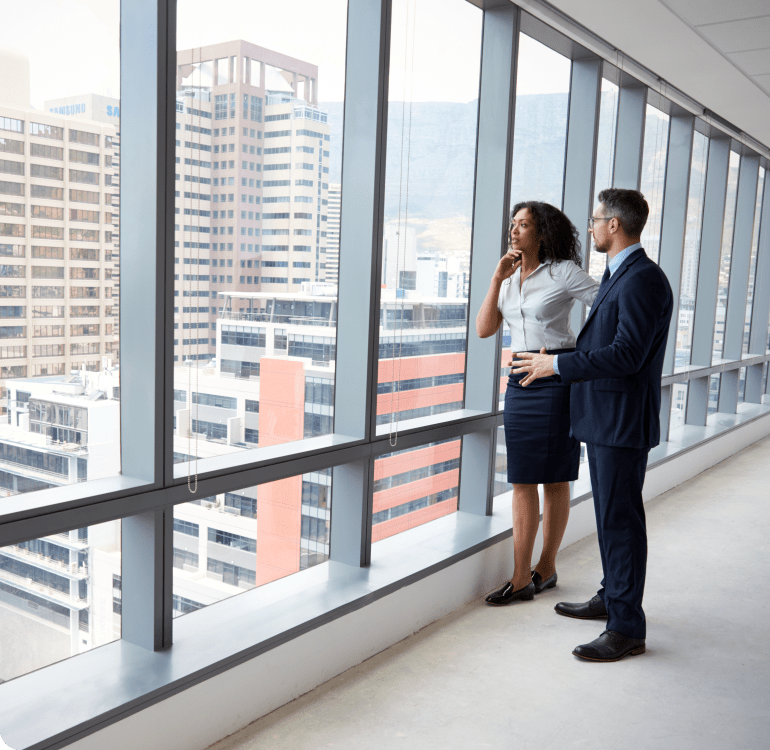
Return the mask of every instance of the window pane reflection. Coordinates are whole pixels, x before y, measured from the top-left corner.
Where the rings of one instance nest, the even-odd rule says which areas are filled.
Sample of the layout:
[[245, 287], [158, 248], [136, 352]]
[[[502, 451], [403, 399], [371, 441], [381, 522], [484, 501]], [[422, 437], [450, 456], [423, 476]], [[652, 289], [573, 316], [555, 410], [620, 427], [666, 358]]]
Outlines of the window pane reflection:
[[232, 492], [218, 494], [174, 506], [173, 572], [174, 578], [173, 610], [174, 618], [326, 561], [329, 555], [331, 512], [331, 468]]
[[375, 461], [373, 495], [372, 541], [376, 542], [456, 511], [458, 499], [461, 439], [452, 439], [382, 455]]
[[511, 207], [520, 201], [533, 200], [544, 201], [561, 208], [565, 164], [571, 66], [570, 60], [524, 34], [520, 34], [519, 39], [511, 187]]
[[757, 264], [760, 228], [761, 222], [762, 203], [764, 193], [766, 172], [764, 168], [760, 166], [759, 173], [754, 218], [751, 254], [749, 279], [742, 351], [744, 354], [748, 353], [755, 284], [755, 280]]
[[[341, 153], [347, 2], [334, 0], [320, 5], [301, 0], [290, 0], [267, 8], [238, 0], [226, 0], [215, 15], [201, 15], [193, 2], [181, 0], [178, 11], [176, 103], [176, 187], [174, 345], [175, 463], [332, 433], [336, 345], [338, 243], [329, 245], [329, 225], [339, 226]], [[327, 276], [327, 259], [334, 254], [334, 274]]]
[[676, 355], [675, 367], [682, 368], [690, 364], [694, 314], [699, 262], [701, 233], [706, 180], [706, 172], [709, 144], [709, 139], [695, 130], [691, 166], [683, 258], [677, 330]]
[[[18, 51], [0, 50], [0, 87], [4, 92], [0, 106], [0, 495], [17, 494], [121, 474], [120, 443], [119, 302], [120, 51], [119, 42], [120, 2], [102, 2], [98, 18], [84, 1], [59, 4], [46, 10], [46, 24], [39, 25], [36, 7], [20, 5], [14, 10], [20, 22], [26, 12], [26, 24], [5, 23], [8, 40]], [[100, 60], [99, 73], [93, 73], [93, 54]], [[58, 63], [51, 67], [42, 58], [46, 54]]]
[[676, 383], [672, 385], [671, 400], [671, 408], [669, 430], [670, 433], [684, 425], [685, 421], [687, 397], [688, 383]]
[[724, 342], [725, 323], [729, 285], [737, 196], [740, 161], [740, 155], [732, 150], [730, 154], [721, 249], [716, 313], [712, 355], [712, 362], [722, 357]]
[[59, 533], [50, 536], [0, 548], [0, 683], [61, 660], [87, 651], [120, 638], [122, 610], [120, 520]]
[[482, 11], [463, 0], [436, 2], [397, 0], [393, 3], [390, 71], [379, 348], [377, 423], [382, 429], [396, 429], [400, 421], [458, 410], [463, 406], [470, 256], [481, 39]]
[[496, 431], [495, 436], [495, 452], [494, 459], [495, 463], [494, 474], [494, 489], [493, 496], [496, 497], [512, 491], [513, 485], [507, 481], [507, 454], [504, 427], [500, 426]]
[[669, 135], [669, 116], [656, 108], [649, 105], [647, 106], [641, 178], [641, 191], [648, 202], [650, 213], [642, 235], [641, 241], [647, 255], [657, 262], [659, 257], [659, 249], [663, 210], [663, 203]]
[[[594, 204], [598, 204], [598, 195], [602, 190], [613, 186], [613, 176], [618, 108], [619, 94], [619, 87], [610, 81], [602, 78], [599, 129], [595, 170], [595, 193]], [[599, 282], [602, 278], [607, 262], [607, 255], [593, 251], [589, 242], [589, 274]]]

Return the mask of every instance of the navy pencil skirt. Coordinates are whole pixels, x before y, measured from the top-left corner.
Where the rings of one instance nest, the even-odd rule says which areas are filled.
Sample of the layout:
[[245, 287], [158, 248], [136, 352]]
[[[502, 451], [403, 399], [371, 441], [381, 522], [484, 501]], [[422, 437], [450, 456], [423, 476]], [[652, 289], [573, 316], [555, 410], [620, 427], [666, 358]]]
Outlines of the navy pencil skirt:
[[[524, 388], [518, 384], [526, 375], [510, 373], [505, 395], [504, 424], [507, 453], [508, 482], [515, 484], [537, 484], [573, 481], [578, 478], [580, 458], [580, 442], [570, 436], [570, 388], [554, 377], [542, 378], [534, 381]], [[549, 355], [573, 351], [574, 349], [548, 351]]]

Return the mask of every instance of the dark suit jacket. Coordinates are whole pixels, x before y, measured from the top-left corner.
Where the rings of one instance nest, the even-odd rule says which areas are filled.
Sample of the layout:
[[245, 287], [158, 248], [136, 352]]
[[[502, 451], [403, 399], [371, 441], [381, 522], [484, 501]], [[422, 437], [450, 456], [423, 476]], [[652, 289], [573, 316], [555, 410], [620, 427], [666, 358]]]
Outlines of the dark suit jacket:
[[671, 288], [663, 270], [640, 249], [631, 253], [600, 290], [576, 342], [576, 352], [558, 355], [560, 378], [571, 387], [571, 433], [580, 441], [591, 444], [631, 448], [650, 448], [660, 443], [661, 376], [673, 304]]

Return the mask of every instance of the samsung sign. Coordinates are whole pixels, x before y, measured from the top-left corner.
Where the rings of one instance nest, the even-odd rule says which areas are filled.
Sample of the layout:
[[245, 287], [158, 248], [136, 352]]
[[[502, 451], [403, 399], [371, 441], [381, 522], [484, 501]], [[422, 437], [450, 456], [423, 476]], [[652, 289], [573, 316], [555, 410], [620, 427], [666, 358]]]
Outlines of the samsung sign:
[[[73, 115], [86, 113], [86, 103], [80, 103], [50, 108], [48, 110], [52, 113], [64, 115]], [[106, 108], [106, 116], [120, 118], [120, 107], [109, 105]]]

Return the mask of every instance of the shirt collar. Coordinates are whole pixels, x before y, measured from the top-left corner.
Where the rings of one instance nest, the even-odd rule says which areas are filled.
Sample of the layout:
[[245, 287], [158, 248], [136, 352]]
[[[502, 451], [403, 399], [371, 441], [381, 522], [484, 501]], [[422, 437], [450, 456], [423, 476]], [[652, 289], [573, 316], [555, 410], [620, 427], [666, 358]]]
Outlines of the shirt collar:
[[619, 253], [612, 259], [609, 261], [608, 265], [610, 272], [612, 276], [615, 272], [631, 253], [642, 248], [642, 244], [638, 242], [626, 248]]

